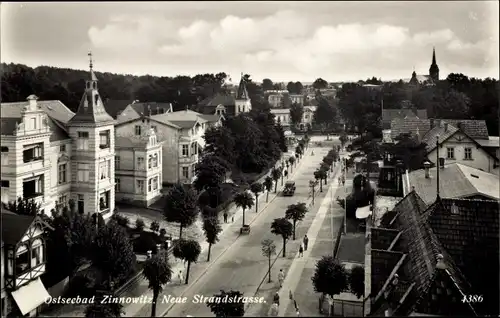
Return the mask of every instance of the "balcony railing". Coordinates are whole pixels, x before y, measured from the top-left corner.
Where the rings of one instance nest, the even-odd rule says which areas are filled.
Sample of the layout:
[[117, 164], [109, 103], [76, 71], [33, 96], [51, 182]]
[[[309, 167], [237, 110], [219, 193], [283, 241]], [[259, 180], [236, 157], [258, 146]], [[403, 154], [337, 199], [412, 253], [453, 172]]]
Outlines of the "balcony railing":
[[23, 159], [24, 164], [25, 163], [29, 163], [37, 161], [43, 160], [43, 156], [35, 157], [26, 157], [26, 155]]
[[101, 149], [106, 149], [110, 148], [110, 145], [108, 144], [100, 144], [99, 147]]
[[36, 192], [34, 193], [24, 193], [23, 195], [25, 200], [38, 198], [39, 197], [43, 196], [45, 194], [42, 192]]

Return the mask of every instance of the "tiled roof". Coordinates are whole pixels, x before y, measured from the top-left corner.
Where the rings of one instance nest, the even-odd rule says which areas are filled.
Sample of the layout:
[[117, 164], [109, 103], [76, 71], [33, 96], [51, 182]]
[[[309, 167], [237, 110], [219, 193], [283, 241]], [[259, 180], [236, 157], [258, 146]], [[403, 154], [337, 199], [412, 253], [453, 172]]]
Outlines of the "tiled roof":
[[[374, 298], [382, 288], [385, 282], [386, 282], [397, 263], [399, 262], [403, 255], [401, 252], [389, 251], [381, 249], [376, 249], [372, 248], [371, 253], [371, 292]], [[374, 243], [376, 239], [372, 237], [372, 241]], [[373, 228], [372, 233], [373, 235]]]
[[200, 105], [206, 107], [206, 106], [211, 107], [209, 106], [215, 107], [219, 105], [222, 105], [227, 107], [230, 106], [234, 107], [236, 103], [235, 102], [235, 98], [232, 94], [228, 94], [219, 93], [211, 97], [209, 97], [204, 100], [200, 102]]
[[[51, 100], [47, 101], [37, 101], [37, 105], [39, 105], [44, 112], [48, 115], [49, 119], [48, 123], [52, 133], [50, 137], [50, 141], [63, 140], [69, 138], [68, 133], [62, 128], [74, 115], [74, 113], [58, 100]], [[29, 102], [15, 102], [11, 103], [1, 103], [1, 135], [13, 135], [13, 133], [16, 128], [16, 123], [20, 123], [22, 115], [21, 114], [22, 110]]]
[[131, 106], [137, 113], [141, 115], [142, 114], [145, 116], [149, 116], [150, 110], [152, 115], [162, 114], [160, 112], [159, 114], [159, 109], [163, 109], [164, 113], [170, 112], [172, 109], [172, 104], [170, 103], [145, 102], [144, 102], [139, 102], [135, 103], [132, 103]]
[[[444, 168], [439, 170], [440, 176], [440, 196], [443, 198], [463, 198], [478, 195], [493, 199], [500, 199], [499, 191], [500, 193], [499, 179], [498, 175], [492, 174], [470, 167], [456, 163], [445, 164]], [[415, 170], [409, 173], [410, 188], [413, 186], [418, 194], [427, 205], [434, 202], [436, 198], [436, 167], [429, 169], [430, 178], [425, 178], [425, 169]]]
[[117, 117], [128, 105], [133, 103], [133, 100], [118, 100], [106, 99], [104, 105], [107, 112], [110, 116], [111, 115], [115, 120]]
[[102, 99], [95, 86], [97, 82], [95, 75], [91, 69], [91, 78], [92, 82], [86, 82], [93, 85], [91, 86], [93, 87], [87, 86], [84, 92], [77, 110], [75, 114], [68, 123], [82, 123], [86, 124], [107, 123], [114, 123], [114, 118], [107, 113], [103, 103]]
[[171, 123], [175, 125], [184, 129], [189, 129], [193, 127], [197, 122], [195, 119], [195, 121], [185, 120], [184, 121], [180, 120], [169, 120]]
[[26, 232], [37, 216], [20, 215], [12, 213], [1, 213], [1, 218], [2, 222], [1, 226], [2, 230], [1, 236], [4, 243], [8, 245], [14, 245], [18, 243]]
[[442, 126], [437, 126], [429, 130], [422, 138], [422, 142], [426, 143], [426, 149], [427, 153], [431, 152], [432, 150], [436, 148], [436, 140], [439, 135], [439, 141], [441, 142], [447, 139], [455, 134], [459, 129], [448, 123], [448, 127]]
[[203, 114], [199, 114], [199, 117], [208, 122], [218, 122], [220, 118], [218, 115]]
[[462, 119], [458, 120], [454, 119], [441, 119], [442, 121], [447, 122], [460, 129], [466, 133], [469, 137], [476, 139], [488, 140], [489, 138], [486, 122], [485, 120], [468, 120]]
[[403, 119], [401, 118], [397, 118], [392, 120], [390, 124], [391, 130], [391, 137], [393, 140], [401, 134], [406, 134], [411, 132], [414, 136], [416, 133], [418, 127], [418, 131], [421, 137], [430, 130], [430, 123], [428, 119], [410, 118]]

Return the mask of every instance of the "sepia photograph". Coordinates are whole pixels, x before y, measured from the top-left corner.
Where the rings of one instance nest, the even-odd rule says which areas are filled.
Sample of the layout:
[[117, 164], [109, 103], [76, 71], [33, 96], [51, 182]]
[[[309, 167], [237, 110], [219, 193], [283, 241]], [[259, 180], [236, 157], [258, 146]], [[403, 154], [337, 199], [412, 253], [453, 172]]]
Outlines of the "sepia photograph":
[[218, 1], [0, 2], [1, 258], [1, 317], [391, 317], [499, 317], [500, 218], [499, 1]]

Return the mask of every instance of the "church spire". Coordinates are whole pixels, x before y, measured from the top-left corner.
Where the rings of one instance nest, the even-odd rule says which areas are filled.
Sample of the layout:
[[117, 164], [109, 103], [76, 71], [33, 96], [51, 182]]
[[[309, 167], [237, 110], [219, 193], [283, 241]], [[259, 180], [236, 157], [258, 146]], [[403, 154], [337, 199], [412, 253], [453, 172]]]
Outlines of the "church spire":
[[93, 70], [93, 64], [92, 53], [88, 52], [89, 59], [90, 79], [86, 81], [85, 91], [83, 95], [78, 108], [75, 114], [69, 123], [79, 123], [94, 124], [114, 121], [112, 117], [105, 111], [104, 105], [98, 91], [97, 84], [97, 78]]
[[249, 99], [248, 91], [247, 91], [245, 78], [243, 73], [241, 73], [241, 77], [237, 93], [236, 99], [242, 100], [246, 100]]
[[429, 76], [433, 82], [435, 82], [439, 81], [439, 68], [436, 61], [435, 47], [433, 47], [432, 63], [429, 70]]
[[432, 63], [432, 65], [437, 65], [436, 60], [435, 47], [433, 47]]

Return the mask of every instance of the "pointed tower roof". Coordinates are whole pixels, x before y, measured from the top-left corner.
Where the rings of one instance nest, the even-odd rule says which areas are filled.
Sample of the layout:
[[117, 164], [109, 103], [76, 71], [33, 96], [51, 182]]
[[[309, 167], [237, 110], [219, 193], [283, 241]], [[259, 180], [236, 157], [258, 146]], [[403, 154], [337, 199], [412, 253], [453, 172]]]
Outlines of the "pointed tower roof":
[[244, 99], [243, 100], [249, 99], [248, 91], [247, 90], [246, 86], [246, 82], [244, 78], [243, 73], [241, 73], [241, 77], [237, 93], [236, 98], [236, 99], [240, 100]]
[[437, 64], [436, 61], [435, 47], [433, 47], [432, 63], [432, 65], [436, 65]]
[[106, 111], [102, 100], [98, 91], [97, 84], [98, 81], [93, 69], [92, 53], [89, 53], [90, 63], [89, 62], [90, 70], [90, 78], [86, 82], [85, 91], [75, 114], [67, 124], [78, 123], [91, 124], [112, 123], [114, 120]]

